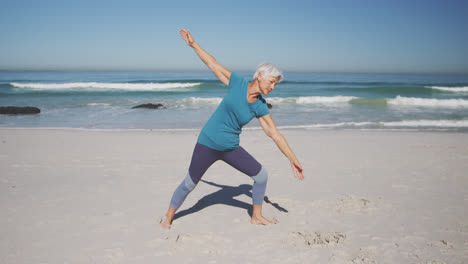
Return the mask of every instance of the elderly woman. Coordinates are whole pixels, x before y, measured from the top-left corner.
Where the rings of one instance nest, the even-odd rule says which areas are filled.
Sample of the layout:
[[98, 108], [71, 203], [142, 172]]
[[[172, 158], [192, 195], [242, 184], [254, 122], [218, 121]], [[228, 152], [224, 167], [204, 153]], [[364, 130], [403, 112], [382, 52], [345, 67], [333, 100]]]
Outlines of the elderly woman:
[[252, 224], [270, 225], [274, 223], [262, 216], [262, 205], [267, 184], [268, 174], [264, 167], [239, 145], [239, 136], [243, 126], [256, 116], [268, 137], [272, 138], [282, 152], [289, 159], [295, 177], [304, 180], [303, 170], [299, 162], [282, 134], [278, 132], [270, 114], [266, 102], [261, 95], [268, 95], [283, 78], [282, 73], [271, 64], [263, 64], [259, 65], [254, 75], [253, 81], [249, 82], [237, 74], [226, 69], [196, 43], [188, 30], [180, 29], [181, 36], [222, 83], [228, 86], [228, 92], [216, 110], [201, 131], [197, 141], [187, 175], [176, 189], [173, 195], [165, 218], [161, 220], [160, 225], [164, 228], [169, 229], [176, 211], [181, 205], [187, 196], [195, 187], [209, 167], [218, 160], [222, 160], [235, 168], [251, 177], [254, 181], [252, 190], [253, 206], [253, 211], [251, 219]]

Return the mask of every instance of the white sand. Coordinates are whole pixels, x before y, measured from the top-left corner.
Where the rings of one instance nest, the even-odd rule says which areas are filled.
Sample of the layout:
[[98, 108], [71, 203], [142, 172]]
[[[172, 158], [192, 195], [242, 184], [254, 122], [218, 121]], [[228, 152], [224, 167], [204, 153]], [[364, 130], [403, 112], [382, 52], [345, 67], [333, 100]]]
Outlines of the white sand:
[[183, 215], [175, 220], [170, 231], [161, 229], [156, 221], [165, 213], [173, 191], [186, 174], [198, 131], [157, 132], [153, 131], [95, 131], [28, 129], [0, 129], [0, 263], [165, 263], [303, 263], [468, 263], [468, 134], [457, 133], [372, 131], [286, 130], [282, 131], [304, 167], [306, 180], [302, 182], [294, 179], [289, 163], [273, 142], [260, 131], [246, 130], [241, 137], [241, 145], [269, 170], [267, 194], [270, 203], [264, 203], [264, 216], [279, 219], [280, 224], [268, 227], [250, 225], [249, 220], [251, 179], [221, 162], [215, 163], [204, 176], [204, 180], [224, 186], [217, 187], [201, 181], [179, 210]]

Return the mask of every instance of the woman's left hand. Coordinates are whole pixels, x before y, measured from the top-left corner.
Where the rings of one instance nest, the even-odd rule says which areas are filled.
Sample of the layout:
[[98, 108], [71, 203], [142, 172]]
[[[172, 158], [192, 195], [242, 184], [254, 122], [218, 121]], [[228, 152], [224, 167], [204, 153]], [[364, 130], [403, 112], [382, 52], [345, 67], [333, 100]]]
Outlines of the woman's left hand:
[[193, 39], [193, 38], [190, 32], [189, 31], [189, 30], [184, 29], [180, 29], [180, 34], [182, 38], [186, 41], [187, 45], [188, 45], [193, 48], [193, 46], [195, 42]]
[[294, 176], [300, 180], [303, 180], [304, 178], [303, 169], [299, 162], [296, 160], [292, 161], [291, 162], [291, 166], [293, 170], [294, 174]]

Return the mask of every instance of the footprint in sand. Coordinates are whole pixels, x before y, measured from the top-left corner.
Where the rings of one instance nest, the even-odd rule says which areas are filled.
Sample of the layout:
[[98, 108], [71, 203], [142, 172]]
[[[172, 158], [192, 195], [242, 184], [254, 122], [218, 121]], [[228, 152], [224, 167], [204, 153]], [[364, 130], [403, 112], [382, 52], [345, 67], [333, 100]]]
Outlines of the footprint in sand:
[[339, 213], [366, 213], [370, 211], [372, 209], [370, 200], [352, 195], [349, 195], [342, 198], [339, 198], [336, 202], [334, 209]]
[[445, 240], [441, 240], [437, 241], [433, 241], [428, 243], [428, 245], [432, 247], [436, 247], [442, 250], [454, 249], [455, 247], [453, 243], [448, 242]]
[[354, 258], [350, 263], [357, 264], [374, 264], [378, 263], [373, 259], [368, 257], [356, 257], [358, 258]]
[[312, 247], [316, 246], [323, 247], [333, 247], [342, 244], [347, 236], [339, 232], [315, 232], [311, 233], [305, 232], [291, 232], [288, 237], [287, 241], [295, 246], [303, 246]]
[[331, 258], [329, 259], [329, 263], [332, 264], [377, 264], [378, 262], [368, 254], [365, 252], [360, 251], [360, 252], [339, 251], [335, 251]]

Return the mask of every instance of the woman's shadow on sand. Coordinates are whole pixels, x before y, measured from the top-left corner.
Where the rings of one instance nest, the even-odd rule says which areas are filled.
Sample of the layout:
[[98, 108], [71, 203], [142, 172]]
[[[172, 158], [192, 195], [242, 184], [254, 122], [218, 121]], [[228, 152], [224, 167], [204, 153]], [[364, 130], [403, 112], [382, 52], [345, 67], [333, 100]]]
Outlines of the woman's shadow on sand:
[[[253, 208], [252, 205], [235, 199], [233, 198], [244, 194], [252, 198], [252, 185], [246, 184], [242, 184], [237, 187], [217, 184], [216, 183], [204, 180], [200, 180], [213, 186], [221, 188], [221, 189], [213, 193], [207, 195], [202, 198], [194, 205], [190, 208], [181, 211], [175, 214], [173, 221], [179, 218], [199, 211], [209, 206], [217, 204], [223, 204], [227, 205], [241, 208], [245, 209], [250, 217], [252, 217], [252, 212]], [[264, 198], [264, 202], [270, 204], [277, 209], [282, 212], [289, 212], [284, 208], [278, 204], [270, 201], [266, 195]]]

